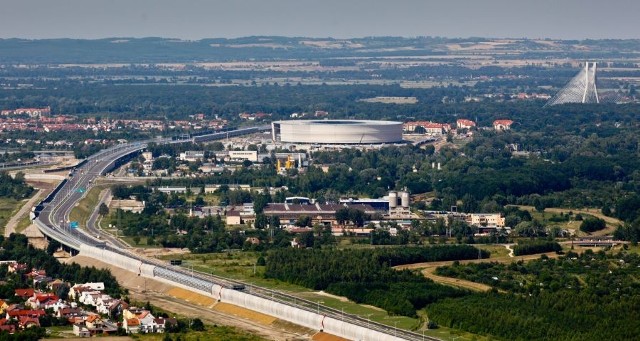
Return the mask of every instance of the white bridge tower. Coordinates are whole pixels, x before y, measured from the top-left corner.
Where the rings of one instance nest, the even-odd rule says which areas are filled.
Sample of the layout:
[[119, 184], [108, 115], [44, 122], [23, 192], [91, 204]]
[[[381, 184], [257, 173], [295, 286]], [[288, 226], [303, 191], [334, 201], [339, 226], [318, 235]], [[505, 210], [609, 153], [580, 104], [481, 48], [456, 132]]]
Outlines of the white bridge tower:
[[552, 98], [547, 102], [545, 106], [550, 106], [567, 103], [599, 103], [599, 99], [596, 84], [596, 78], [597, 64], [594, 62], [586, 62], [584, 68], [563, 88]]

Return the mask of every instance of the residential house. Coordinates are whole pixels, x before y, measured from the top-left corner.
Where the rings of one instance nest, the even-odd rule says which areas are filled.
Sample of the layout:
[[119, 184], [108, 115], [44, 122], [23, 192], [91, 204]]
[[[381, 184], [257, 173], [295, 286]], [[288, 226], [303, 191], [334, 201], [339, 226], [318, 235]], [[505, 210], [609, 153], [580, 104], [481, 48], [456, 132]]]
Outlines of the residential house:
[[476, 126], [475, 122], [472, 121], [467, 119], [458, 119], [456, 122], [456, 127], [459, 129], [470, 129]]
[[84, 323], [75, 323], [73, 326], [73, 333], [75, 336], [82, 337], [91, 337], [91, 334], [87, 327], [86, 327]]
[[57, 291], [60, 287], [61, 286], [65, 286], [69, 285], [65, 282], [59, 279], [55, 279], [47, 283], [47, 288], [52, 292], [57, 292]]
[[122, 327], [124, 328], [126, 332], [130, 334], [139, 333], [140, 331], [140, 321], [135, 317], [131, 317], [133, 318], [124, 318], [123, 321]]
[[161, 318], [155, 318], [153, 323], [154, 329], [153, 327], [155, 333], [163, 333], [169, 328], [172, 326], [177, 325], [177, 320], [174, 318], [165, 318], [159, 317]]
[[156, 330], [157, 328], [155, 325], [155, 318], [151, 313], [150, 311], [145, 310], [137, 314], [137, 318], [140, 322], [140, 331], [144, 333], [148, 333], [155, 332], [155, 328]]
[[25, 300], [34, 295], [35, 290], [31, 288], [26, 288], [22, 289], [15, 289], [15, 296], [19, 297]]
[[90, 288], [97, 291], [104, 291], [105, 289], [105, 287], [104, 282], [86, 282], [88, 283], [81, 284], [81, 286]]
[[448, 133], [452, 129], [450, 124], [437, 123], [428, 121], [416, 121], [414, 122], [407, 122], [403, 124], [403, 130], [408, 133], [414, 133], [418, 127], [421, 127], [425, 133], [429, 134], [440, 135]]
[[90, 334], [96, 334], [102, 331], [104, 327], [104, 323], [100, 315], [96, 314], [90, 314], [86, 316], [85, 323], [86, 328], [92, 333]]
[[96, 310], [98, 313], [110, 316], [114, 315], [118, 315], [122, 312], [122, 308], [123, 304], [126, 305], [126, 303], [118, 299], [114, 299], [108, 295], [103, 295], [96, 301]]
[[98, 291], [84, 291], [80, 297], [78, 302], [88, 305], [96, 307], [98, 303], [98, 300], [102, 298], [103, 294], [102, 292]]
[[502, 131], [509, 130], [514, 122], [514, 121], [506, 119], [502, 119], [498, 120], [495, 120], [493, 123], [494, 130], [498, 131]]
[[34, 327], [40, 327], [40, 325], [39, 318], [35, 317], [23, 316], [19, 316], [18, 319], [18, 326], [22, 329], [24, 329]]
[[8, 266], [8, 272], [10, 273], [23, 272], [28, 270], [28, 265], [24, 263], [19, 263], [15, 262], [9, 265]]
[[61, 309], [64, 308], [68, 307], [68, 306], [67, 302], [60, 299], [56, 301], [51, 300], [46, 302], [43, 306], [44, 309], [50, 309], [56, 312]]
[[30, 307], [34, 309], [43, 308], [44, 310], [47, 305], [51, 306], [58, 302], [59, 298], [55, 294], [49, 293], [36, 293], [27, 300], [25, 304]]
[[57, 311], [56, 316], [59, 318], [64, 318], [71, 319], [77, 317], [79, 317], [83, 315], [83, 311], [79, 308], [75, 307], [64, 307], [66, 308], [62, 308]]
[[7, 310], [6, 313], [6, 318], [9, 319], [18, 319], [21, 317], [31, 317], [38, 318], [41, 316], [47, 315], [44, 309], [31, 310], [23, 309], [14, 309], [12, 310]]
[[72, 300], [79, 300], [83, 292], [88, 291], [103, 291], [105, 288], [103, 282], [95, 282], [97, 283], [92, 283], [76, 284], [70, 288], [68, 296]]
[[16, 326], [13, 324], [8, 324], [9, 320], [5, 318], [1, 318], [3, 319], [0, 319], [0, 332], [6, 332], [10, 334], [14, 334], [16, 330]]

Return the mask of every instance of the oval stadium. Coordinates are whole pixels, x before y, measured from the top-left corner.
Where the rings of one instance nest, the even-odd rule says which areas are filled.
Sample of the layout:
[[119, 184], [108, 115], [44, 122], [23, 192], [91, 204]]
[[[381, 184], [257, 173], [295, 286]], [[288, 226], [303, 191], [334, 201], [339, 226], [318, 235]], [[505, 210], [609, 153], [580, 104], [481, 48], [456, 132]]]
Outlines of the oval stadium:
[[272, 137], [275, 142], [290, 143], [319, 144], [376, 144], [395, 143], [402, 142], [402, 122], [388, 121], [364, 120], [290, 120], [288, 121], [276, 121], [272, 123]]

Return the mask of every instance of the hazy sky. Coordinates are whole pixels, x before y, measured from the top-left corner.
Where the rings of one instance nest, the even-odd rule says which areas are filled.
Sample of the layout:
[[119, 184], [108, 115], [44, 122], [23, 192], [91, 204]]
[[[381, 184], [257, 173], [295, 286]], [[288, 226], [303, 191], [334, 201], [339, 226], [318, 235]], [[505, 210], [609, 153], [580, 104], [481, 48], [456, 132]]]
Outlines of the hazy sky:
[[386, 0], [134, 0], [0, 0], [0, 38], [49, 38], [162, 37], [197, 39], [212, 37], [237, 37], [255, 35], [274, 35], [346, 38], [351, 37], [376, 36], [516, 37], [581, 39], [586, 38], [640, 38], [640, 0]]

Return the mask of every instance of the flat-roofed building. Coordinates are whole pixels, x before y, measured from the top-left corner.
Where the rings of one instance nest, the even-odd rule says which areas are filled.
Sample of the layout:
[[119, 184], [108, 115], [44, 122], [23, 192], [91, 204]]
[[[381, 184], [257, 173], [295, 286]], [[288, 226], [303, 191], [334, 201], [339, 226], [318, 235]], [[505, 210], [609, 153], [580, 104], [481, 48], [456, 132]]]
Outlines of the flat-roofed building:
[[256, 151], [229, 151], [228, 154], [229, 159], [233, 161], [239, 161], [248, 160], [253, 162], [257, 162], [258, 160], [258, 152]]
[[372, 215], [377, 212], [374, 208], [368, 205], [322, 204], [317, 203], [313, 204], [298, 204], [276, 203], [270, 203], [263, 209], [263, 213], [267, 216], [278, 216], [282, 225], [293, 225], [300, 218], [305, 216], [310, 218], [313, 224], [330, 225], [337, 225], [336, 212], [345, 207], [358, 209], [362, 211], [366, 214]]
[[213, 193], [221, 188], [221, 187], [226, 186], [227, 189], [232, 191], [237, 190], [241, 190], [248, 191], [251, 189], [250, 185], [246, 184], [211, 184], [209, 185], [205, 185], [204, 189], [204, 193]]
[[194, 162], [198, 160], [203, 160], [205, 155], [204, 151], [185, 151], [185, 152], [179, 154], [179, 159], [183, 161]]
[[467, 222], [471, 225], [475, 226], [492, 227], [496, 227], [501, 228], [505, 227], [505, 218], [499, 213], [473, 213], [468, 215], [467, 216]]

